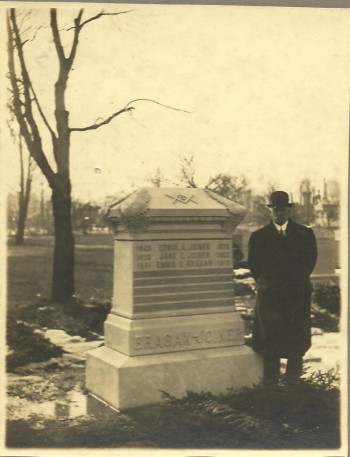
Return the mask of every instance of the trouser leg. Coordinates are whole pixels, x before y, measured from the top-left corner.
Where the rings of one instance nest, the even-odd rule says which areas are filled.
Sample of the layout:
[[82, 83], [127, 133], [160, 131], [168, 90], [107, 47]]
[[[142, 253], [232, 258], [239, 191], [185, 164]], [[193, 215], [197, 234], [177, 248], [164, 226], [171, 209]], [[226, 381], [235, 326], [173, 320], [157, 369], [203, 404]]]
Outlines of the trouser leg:
[[294, 357], [289, 357], [287, 361], [286, 373], [287, 377], [300, 378], [302, 374], [303, 368], [303, 358], [299, 356], [292, 356]]
[[264, 370], [264, 381], [269, 382], [277, 382], [279, 378], [280, 374], [280, 357], [273, 354], [266, 354], [263, 356]]

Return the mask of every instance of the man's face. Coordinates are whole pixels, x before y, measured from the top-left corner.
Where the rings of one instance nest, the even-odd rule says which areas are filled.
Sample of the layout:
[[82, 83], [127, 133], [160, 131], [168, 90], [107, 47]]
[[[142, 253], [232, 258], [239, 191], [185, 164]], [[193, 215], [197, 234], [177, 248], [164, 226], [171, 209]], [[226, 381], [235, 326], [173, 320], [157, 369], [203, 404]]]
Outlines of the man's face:
[[272, 216], [273, 221], [278, 225], [283, 225], [288, 219], [290, 212], [290, 211], [289, 207], [285, 206], [281, 207], [273, 207], [271, 208]]

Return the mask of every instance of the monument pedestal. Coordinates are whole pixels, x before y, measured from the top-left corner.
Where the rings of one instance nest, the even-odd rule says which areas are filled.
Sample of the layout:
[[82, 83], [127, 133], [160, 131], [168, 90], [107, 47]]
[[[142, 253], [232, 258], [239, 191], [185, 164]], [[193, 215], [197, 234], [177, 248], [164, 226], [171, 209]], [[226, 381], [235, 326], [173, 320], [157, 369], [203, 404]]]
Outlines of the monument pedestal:
[[87, 387], [90, 392], [107, 403], [120, 410], [124, 410], [144, 405], [158, 403], [162, 401], [161, 390], [179, 398], [183, 397], [187, 391], [199, 392], [203, 391], [215, 394], [225, 393], [229, 387], [239, 388], [245, 386], [251, 386], [259, 381], [262, 369], [260, 357], [246, 346], [234, 346], [218, 348], [129, 357], [107, 347], [98, 348], [88, 353], [87, 366]]
[[203, 189], [173, 189], [151, 188], [139, 190], [111, 207], [107, 216], [115, 234], [115, 257], [113, 307], [105, 323], [105, 346], [89, 352], [86, 365], [87, 389], [94, 395], [118, 409], [128, 409], [161, 401], [161, 390], [179, 398], [189, 392], [209, 391], [214, 394], [225, 393], [228, 388], [238, 388], [258, 383], [262, 374], [261, 360], [252, 350], [244, 345], [244, 324], [234, 305], [233, 266], [232, 233], [244, 216], [245, 210], [240, 205]]

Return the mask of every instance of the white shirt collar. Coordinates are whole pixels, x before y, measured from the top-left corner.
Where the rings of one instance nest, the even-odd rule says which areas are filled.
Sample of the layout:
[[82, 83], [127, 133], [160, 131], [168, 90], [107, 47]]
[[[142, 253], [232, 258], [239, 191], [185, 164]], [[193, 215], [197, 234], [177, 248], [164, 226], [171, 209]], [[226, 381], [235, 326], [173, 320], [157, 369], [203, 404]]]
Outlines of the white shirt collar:
[[274, 222], [273, 222], [278, 232], [280, 232], [282, 230], [284, 232], [286, 231], [288, 223], [288, 219], [283, 225], [279, 225]]

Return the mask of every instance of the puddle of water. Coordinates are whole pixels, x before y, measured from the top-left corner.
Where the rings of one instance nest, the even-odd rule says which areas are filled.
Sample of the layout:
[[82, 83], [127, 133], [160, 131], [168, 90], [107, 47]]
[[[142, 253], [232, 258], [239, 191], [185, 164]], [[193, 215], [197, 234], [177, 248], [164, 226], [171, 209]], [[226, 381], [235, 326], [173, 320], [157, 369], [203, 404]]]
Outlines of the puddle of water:
[[14, 419], [27, 419], [33, 415], [39, 416], [43, 419], [54, 419], [67, 418], [72, 419], [91, 415], [96, 416], [110, 414], [116, 414], [119, 412], [105, 403], [90, 395], [86, 395], [78, 390], [73, 390], [68, 392], [64, 398], [52, 401], [44, 401], [40, 403], [17, 397], [9, 397], [8, 407], [9, 413], [9, 418]]
[[64, 416], [65, 417], [74, 418], [88, 414], [87, 401], [87, 396], [82, 393], [83, 392], [73, 390], [67, 393], [66, 399], [63, 401], [55, 401], [55, 416], [58, 417]]

